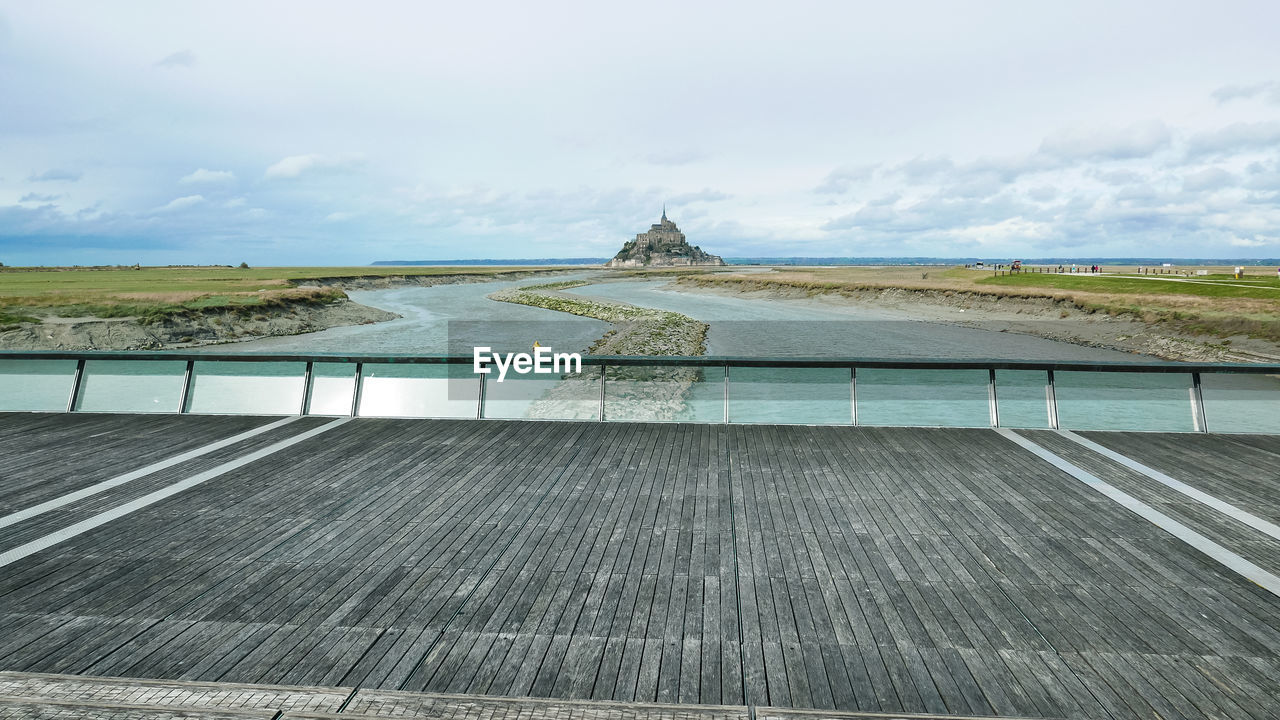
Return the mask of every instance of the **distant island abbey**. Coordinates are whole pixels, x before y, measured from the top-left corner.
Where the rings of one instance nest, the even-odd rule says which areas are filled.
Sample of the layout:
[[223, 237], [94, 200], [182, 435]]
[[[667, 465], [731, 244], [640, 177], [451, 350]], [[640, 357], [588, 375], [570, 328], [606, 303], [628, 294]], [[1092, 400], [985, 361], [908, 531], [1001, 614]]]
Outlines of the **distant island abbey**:
[[635, 239], [627, 242], [614, 258], [607, 263], [605, 267], [616, 268], [659, 266], [724, 266], [724, 262], [720, 256], [710, 254], [688, 243], [685, 236], [674, 223], [667, 218], [664, 206], [660, 222], [652, 225], [648, 231], [637, 235]]

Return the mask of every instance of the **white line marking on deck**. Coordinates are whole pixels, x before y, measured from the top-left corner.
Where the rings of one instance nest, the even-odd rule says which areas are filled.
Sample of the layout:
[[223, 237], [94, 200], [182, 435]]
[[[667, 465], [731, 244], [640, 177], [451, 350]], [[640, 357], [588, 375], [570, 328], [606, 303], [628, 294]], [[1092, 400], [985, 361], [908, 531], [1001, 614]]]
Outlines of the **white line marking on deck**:
[[1132, 496], [1111, 485], [1028, 439], [1006, 428], [994, 429], [999, 434], [1087, 485], [1216, 561], [1254, 583], [1280, 597], [1280, 578]]
[[34, 553], [74, 537], [164, 499], [309, 439], [348, 422], [352, 418], [340, 418], [334, 421], [263, 448], [187, 478], [77, 523], [39, 538], [0, 554], [0, 568]]
[[0, 518], [0, 529], [12, 525], [137, 479], [229, 446], [297, 420], [300, 416], [292, 416], [247, 431], [166, 459], [34, 506], [16, 512]]
[[1280, 526], [1258, 517], [1233, 505], [1128, 457], [1112, 450], [1100, 444], [1069, 431], [1059, 430], [1058, 434], [1110, 459], [1142, 474], [1178, 492], [1202, 503], [1236, 520], [1270, 536], [1280, 541]]

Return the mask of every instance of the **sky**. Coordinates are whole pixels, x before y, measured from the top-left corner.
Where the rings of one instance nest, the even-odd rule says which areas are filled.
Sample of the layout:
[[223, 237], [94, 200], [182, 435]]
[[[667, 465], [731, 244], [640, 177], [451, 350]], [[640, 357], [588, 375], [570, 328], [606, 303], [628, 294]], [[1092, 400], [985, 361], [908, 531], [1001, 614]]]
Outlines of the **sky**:
[[398, 259], [608, 257], [667, 210], [692, 242], [724, 257], [821, 256], [1262, 258], [1280, 255], [1280, 2], [1253, 2], [569, 2], [84, 2], [0, 0], [0, 264], [164, 264], [339, 265]]

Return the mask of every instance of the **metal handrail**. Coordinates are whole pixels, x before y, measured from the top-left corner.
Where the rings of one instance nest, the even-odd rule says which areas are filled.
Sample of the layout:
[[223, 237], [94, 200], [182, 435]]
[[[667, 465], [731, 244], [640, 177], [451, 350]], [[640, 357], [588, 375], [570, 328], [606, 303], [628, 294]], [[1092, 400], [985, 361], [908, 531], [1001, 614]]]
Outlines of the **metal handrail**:
[[[1280, 374], [1280, 364], [1145, 362], [1024, 361], [967, 359], [849, 358], [698, 356], [582, 356], [583, 366], [600, 367], [598, 420], [605, 421], [607, 369], [611, 367], [706, 367], [723, 369], [723, 423], [734, 422], [730, 416], [731, 368], [845, 369], [849, 372], [850, 424], [860, 425], [857, 370], [870, 368], [910, 370], [986, 370], [990, 427], [1002, 426], [997, 388], [997, 370], [1043, 371], [1048, 428], [1059, 428], [1055, 373], [1063, 371], [1151, 373], [1180, 373], [1191, 375], [1189, 402], [1195, 432], [1209, 432], [1200, 377], [1205, 373]], [[453, 365], [469, 366], [474, 361], [471, 355], [415, 355], [338, 354], [278, 355], [247, 353], [228, 354], [150, 351], [0, 351], [0, 364], [5, 360], [58, 360], [75, 362], [70, 394], [65, 406], [66, 412], [77, 412], [88, 361], [110, 360], [182, 362], [185, 366], [176, 412], [188, 413], [196, 362], [219, 362], [296, 363], [304, 366], [301, 377], [304, 387], [298, 414], [309, 415], [314, 369], [317, 363], [354, 364], [354, 380], [349, 415], [360, 416], [365, 365], [388, 364]], [[478, 375], [475, 418], [486, 418], [486, 375]]]
[[[948, 369], [1168, 373], [1216, 373], [1280, 374], [1280, 364], [1152, 361], [1043, 361], [992, 359], [846, 357], [649, 356], [582, 355], [582, 365], [639, 366], [820, 368]], [[172, 351], [18, 351], [0, 350], [0, 359], [81, 360], [152, 360], [230, 362], [317, 362], [381, 364], [435, 364], [468, 365], [474, 361], [471, 355], [451, 354], [407, 355], [355, 354], [327, 354], [207, 353]]]

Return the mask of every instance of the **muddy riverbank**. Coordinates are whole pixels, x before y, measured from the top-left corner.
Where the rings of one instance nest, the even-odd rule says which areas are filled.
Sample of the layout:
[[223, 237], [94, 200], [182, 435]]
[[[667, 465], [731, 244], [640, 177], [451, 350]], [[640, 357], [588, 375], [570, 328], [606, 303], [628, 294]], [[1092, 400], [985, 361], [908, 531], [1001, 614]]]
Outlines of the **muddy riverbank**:
[[[130, 316], [118, 317], [61, 317], [55, 308], [22, 308], [23, 315], [33, 317], [40, 322], [18, 322], [0, 326], [0, 350], [151, 350], [184, 348], [311, 333], [333, 328], [379, 323], [399, 318], [399, 314], [355, 302], [345, 297], [327, 297], [319, 302], [301, 292], [304, 297], [280, 299], [265, 305], [190, 312], [158, 320]], [[498, 272], [489, 274], [341, 276], [298, 279], [297, 291], [328, 289], [356, 291], [478, 283], [558, 275], [575, 271], [571, 269]]]
[[699, 283], [697, 278], [675, 278], [670, 287], [681, 292], [781, 301], [794, 305], [828, 309], [834, 306], [858, 307], [895, 312], [914, 320], [1038, 337], [1078, 345], [1181, 361], [1227, 362], [1280, 362], [1280, 344], [1246, 336], [1219, 338], [1179, 332], [1159, 323], [1148, 323], [1131, 316], [1085, 310], [1066, 300], [1038, 297], [1005, 296], [960, 291], [893, 288], [817, 290], [779, 286], [767, 287], [744, 285]]
[[23, 323], [17, 327], [0, 333], [0, 348], [14, 350], [148, 350], [191, 347], [269, 337], [303, 334], [335, 327], [366, 324], [395, 319], [397, 314], [341, 298], [325, 304], [294, 302], [247, 312], [219, 310], [144, 324], [135, 317], [108, 318], [47, 316], [38, 323]]

